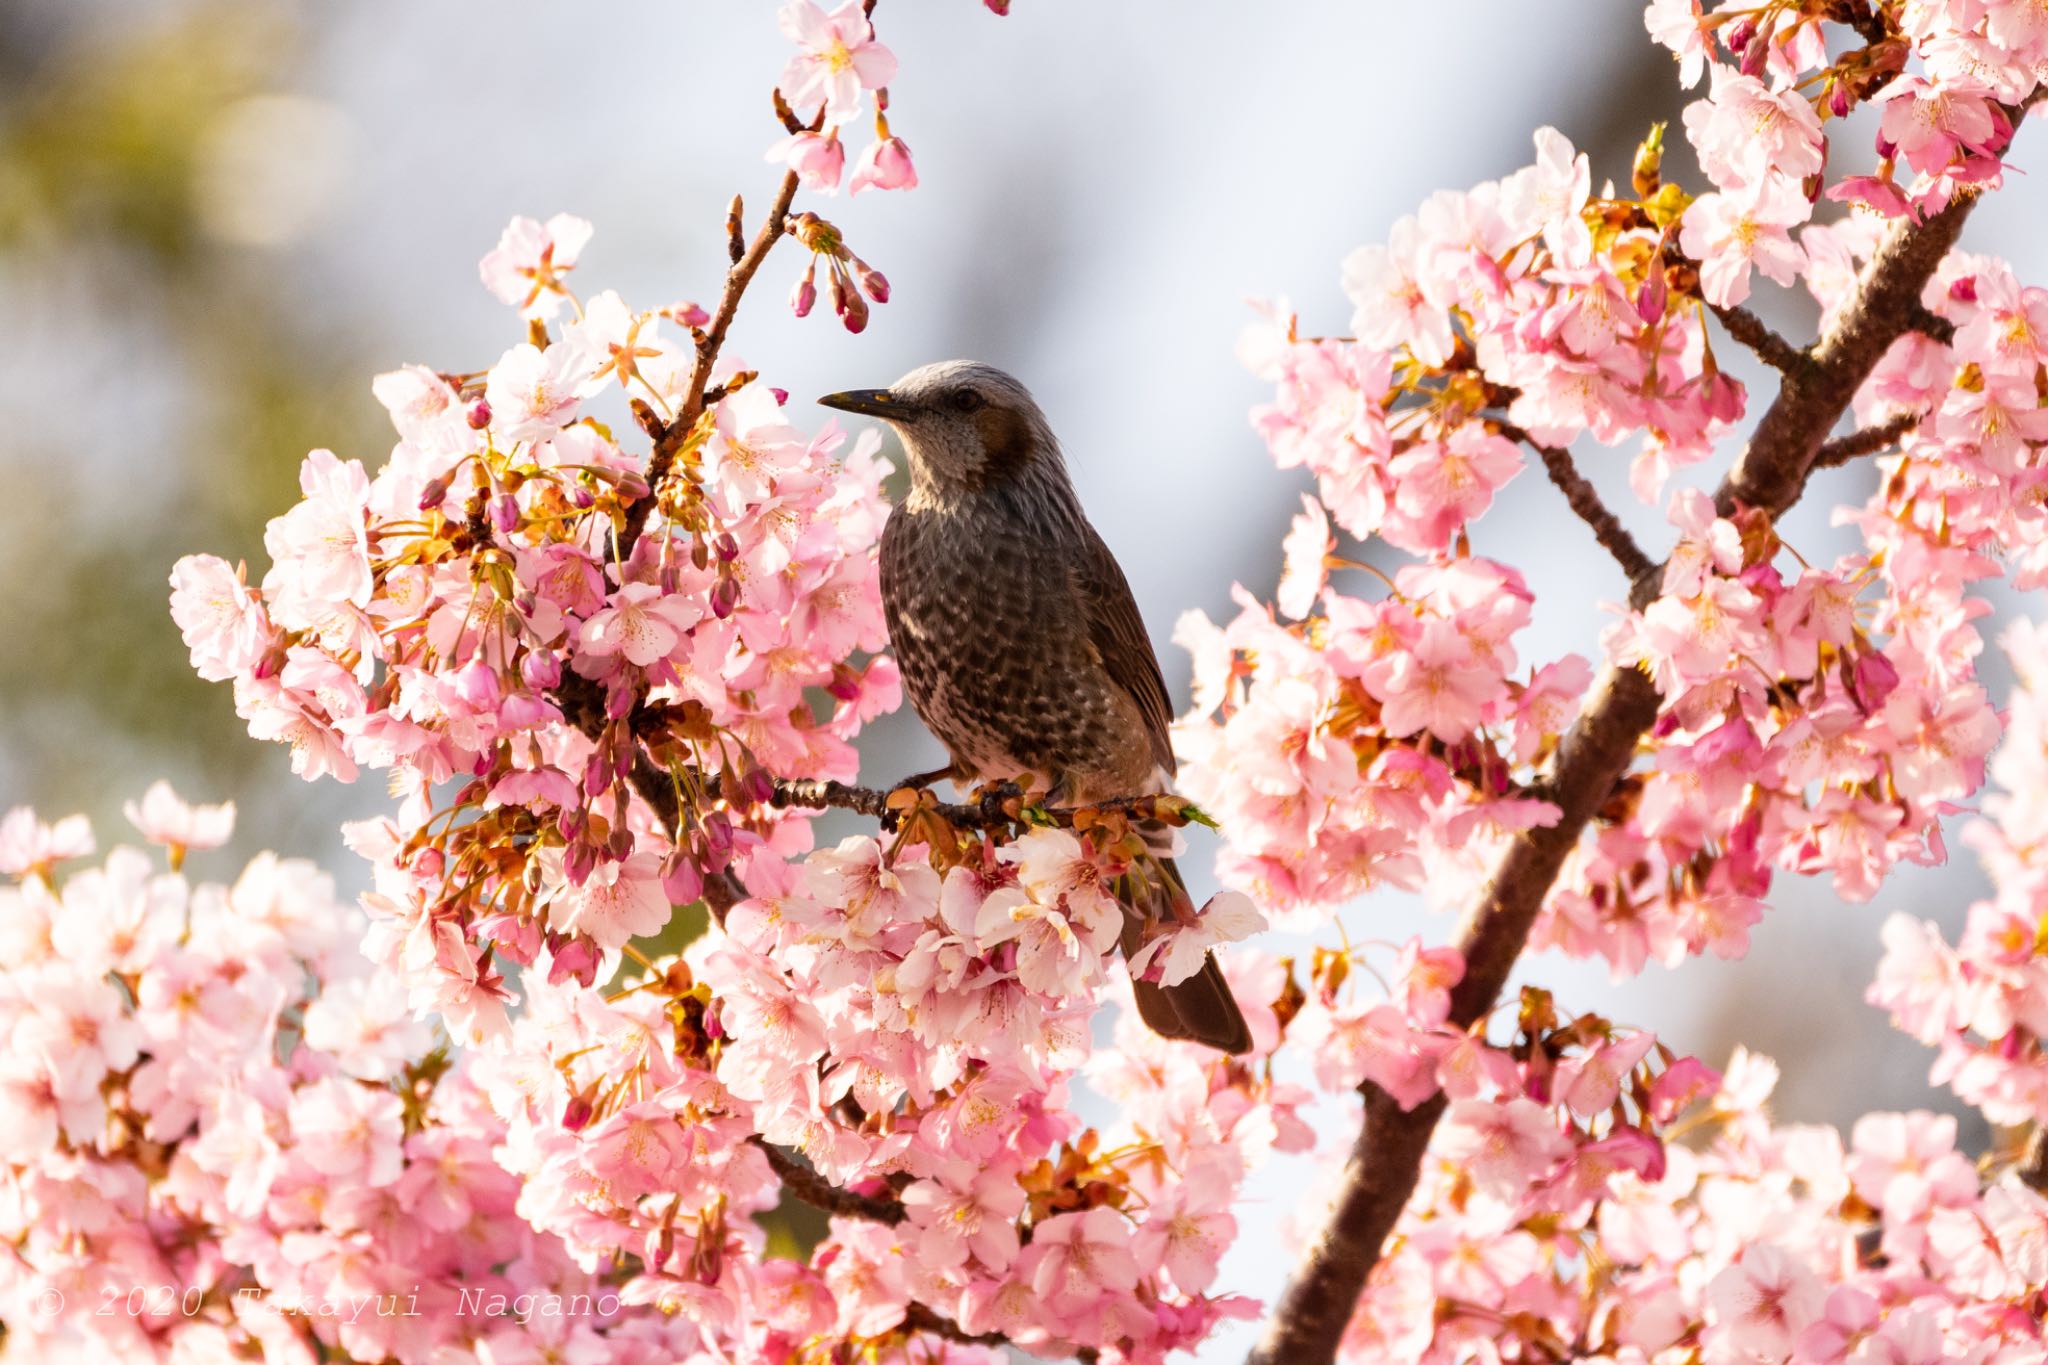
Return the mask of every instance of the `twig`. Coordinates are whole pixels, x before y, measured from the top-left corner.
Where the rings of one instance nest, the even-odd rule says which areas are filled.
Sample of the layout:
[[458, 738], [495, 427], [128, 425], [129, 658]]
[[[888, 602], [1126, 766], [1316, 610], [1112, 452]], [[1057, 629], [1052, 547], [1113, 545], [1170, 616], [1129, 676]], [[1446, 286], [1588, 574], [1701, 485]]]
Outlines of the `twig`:
[[1909, 329], [1944, 344], [1953, 343], [1957, 328], [1954, 323], [1937, 315], [1930, 310], [1916, 302], [1909, 311], [1910, 320]]
[[1576, 467], [1568, 451], [1537, 442], [1530, 433], [1510, 423], [1498, 422], [1503, 434], [1536, 450], [1542, 460], [1551, 481], [1564, 495], [1570, 507], [1591, 529], [1597, 542], [1616, 560], [1632, 585], [1657, 569], [1659, 565], [1645, 553]]
[[953, 1320], [937, 1312], [914, 1298], [906, 1306], [903, 1326], [911, 1330], [926, 1332], [962, 1344], [1001, 1348], [1011, 1345], [1009, 1339], [997, 1333], [969, 1334]]
[[[1828, 434], [1889, 345], [1908, 329], [1919, 293], [1955, 240], [1975, 198], [1967, 193], [1921, 223], [1897, 224], [1866, 267], [1854, 297], [1804, 363], [1792, 368], [1715, 499], [1723, 515], [1745, 506], [1778, 515], [1796, 499]], [[1489, 1012], [1525, 944], [1549, 891], [1596, 811], [1605, 803], [1659, 712], [1659, 695], [1646, 673], [1608, 665], [1584, 711], [1563, 740], [1535, 794], [1560, 808], [1555, 824], [1525, 831], [1509, 844], [1460, 930], [1458, 944], [1467, 972], [1452, 994], [1451, 1026], [1467, 1028]], [[1332, 1360], [1362, 1291], [1419, 1179], [1422, 1162], [1445, 1102], [1440, 1094], [1409, 1112], [1368, 1082], [1363, 1126], [1344, 1172], [1328, 1223], [1312, 1242], [1250, 1360], [1256, 1365], [1324, 1365]], [[1655, 598], [1655, 578], [1639, 578], [1631, 598], [1638, 610]]]
[[2048, 1128], [2036, 1123], [2029, 1137], [2027, 1145], [2015, 1170], [2022, 1182], [2038, 1193], [2048, 1195]]
[[649, 491], [628, 511], [627, 524], [618, 541], [621, 558], [628, 554], [641, 533], [664, 478], [701, 415], [709, 377], [745, 291], [774, 245], [784, 236], [787, 217], [800, 181], [792, 170], [784, 176], [769, 214], [744, 254], [731, 266], [715, 313], [699, 344], [683, 403], [655, 443], [646, 472]]
[[1834, 0], [1827, 10], [1825, 17], [1852, 29], [1868, 44], [1874, 45], [1883, 41], [1891, 34], [1884, 17], [1865, 0]]
[[1916, 413], [1902, 413], [1881, 423], [1823, 443], [1817, 451], [1812, 463], [1814, 469], [1840, 466], [1862, 456], [1882, 452], [1896, 445], [1905, 434], [1915, 428], [1923, 415]]
[[902, 1223], [907, 1215], [904, 1206], [897, 1200], [866, 1196], [836, 1186], [780, 1148], [756, 1135], [747, 1139], [765, 1154], [770, 1165], [787, 1190], [803, 1202], [830, 1214], [859, 1218], [892, 1226]]
[[1812, 365], [1812, 358], [1808, 352], [1798, 349], [1774, 331], [1754, 313], [1744, 307], [1715, 305], [1710, 308], [1732, 337], [1753, 352], [1768, 365], [1788, 375], [1798, 374]]

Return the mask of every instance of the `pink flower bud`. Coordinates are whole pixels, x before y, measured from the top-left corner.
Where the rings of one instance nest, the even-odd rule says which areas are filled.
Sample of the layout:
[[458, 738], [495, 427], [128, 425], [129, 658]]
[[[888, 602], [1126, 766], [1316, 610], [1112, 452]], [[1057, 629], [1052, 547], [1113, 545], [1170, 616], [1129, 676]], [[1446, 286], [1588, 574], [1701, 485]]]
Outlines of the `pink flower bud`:
[[595, 505], [596, 498], [593, 491], [579, 484], [573, 487], [569, 495], [572, 505], [579, 510], [586, 510]]
[[440, 878], [445, 868], [445, 856], [439, 848], [429, 846], [419, 851], [413, 858], [410, 864], [410, 869], [415, 876], [424, 879]]
[[886, 304], [889, 299], [889, 285], [887, 279], [881, 273], [863, 265], [861, 269], [860, 280], [869, 297], [877, 304]]
[[474, 430], [483, 430], [489, 426], [492, 414], [490, 406], [487, 400], [479, 398], [467, 409], [466, 418], [468, 425]]
[[789, 391], [784, 388], [771, 386], [770, 391], [779, 407], [787, 404], [789, 399]]
[[730, 531], [722, 531], [714, 542], [715, 552], [721, 562], [729, 563], [739, 558], [740, 546]]
[[665, 894], [673, 905], [685, 905], [694, 903], [702, 898], [704, 886], [703, 872], [682, 848], [671, 852], [662, 864], [661, 883]]
[[1834, 83], [1827, 95], [1827, 103], [1830, 114], [1834, 117], [1845, 117], [1853, 107], [1853, 101], [1846, 83], [1838, 81]]
[[519, 521], [519, 510], [516, 498], [510, 494], [501, 494], [492, 498], [490, 504], [490, 515], [493, 526], [499, 533], [509, 533], [517, 528]]
[[480, 661], [474, 661], [456, 671], [452, 678], [456, 693], [466, 705], [477, 711], [495, 710], [502, 694], [496, 671]]
[[1647, 324], [1655, 324], [1664, 314], [1668, 299], [1668, 289], [1665, 271], [1654, 263], [1637, 295], [1636, 309], [1641, 320]]
[[775, 787], [773, 777], [763, 768], [754, 765], [741, 775], [739, 786], [742, 799], [754, 805], [765, 805], [770, 803], [774, 797]]
[[426, 511], [438, 508], [445, 500], [449, 487], [446, 477], [432, 479], [422, 490], [417, 505], [419, 510]]
[[529, 650], [520, 660], [520, 675], [529, 686], [541, 689], [551, 689], [559, 685], [562, 675], [560, 656], [550, 649]]
[[864, 330], [869, 320], [870, 312], [867, 302], [856, 289], [847, 288], [840, 292], [840, 298], [835, 299], [842, 322], [850, 334], [858, 334]]
[[1854, 694], [1867, 714], [1880, 708], [1899, 685], [1900, 675], [1895, 665], [1883, 655], [1874, 651], [1868, 651], [1857, 656], [1852, 679]]
[[567, 940], [555, 949], [548, 979], [551, 985], [558, 985], [571, 977], [588, 990], [594, 983], [601, 955], [593, 941], [585, 937], [578, 936]]
[[802, 318], [808, 316], [816, 301], [817, 293], [813, 271], [808, 271], [798, 281], [792, 292], [791, 299], [791, 308], [795, 317]]
[[738, 601], [740, 590], [737, 580], [729, 576], [721, 576], [714, 587], [711, 596], [711, 604], [714, 616], [722, 620], [730, 617]]
[[856, 195], [869, 187], [890, 190], [915, 188], [918, 180], [909, 149], [899, 138], [889, 136], [878, 140], [865, 149], [850, 181], [850, 193]]

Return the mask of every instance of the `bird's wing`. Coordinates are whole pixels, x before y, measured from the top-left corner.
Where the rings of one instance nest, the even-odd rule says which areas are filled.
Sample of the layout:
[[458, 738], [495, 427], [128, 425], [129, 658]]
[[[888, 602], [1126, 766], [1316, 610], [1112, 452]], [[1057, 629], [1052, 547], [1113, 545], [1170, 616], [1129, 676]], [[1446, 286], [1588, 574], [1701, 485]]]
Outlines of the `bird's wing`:
[[1132, 697], [1142, 717], [1156, 761], [1170, 775], [1176, 770], [1169, 732], [1172, 710], [1162, 673], [1128, 583], [1112, 553], [1091, 526], [1083, 525], [1084, 545], [1074, 564], [1074, 581], [1094, 646], [1112, 681]]

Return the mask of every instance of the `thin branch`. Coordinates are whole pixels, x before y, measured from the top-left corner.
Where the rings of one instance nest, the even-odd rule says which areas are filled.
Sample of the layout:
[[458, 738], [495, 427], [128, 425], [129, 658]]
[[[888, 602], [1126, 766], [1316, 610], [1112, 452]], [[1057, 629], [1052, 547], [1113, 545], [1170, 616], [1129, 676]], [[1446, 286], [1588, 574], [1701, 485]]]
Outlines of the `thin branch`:
[[1596, 540], [1616, 560], [1632, 585], [1657, 569], [1659, 565], [1647, 555], [1576, 467], [1568, 451], [1537, 442], [1528, 432], [1510, 423], [1499, 422], [1500, 431], [1511, 439], [1528, 445], [1539, 453], [1551, 481], [1564, 495], [1569, 506], [1591, 529]]
[[1909, 329], [1944, 344], [1953, 343], [1957, 328], [1954, 323], [1937, 315], [1916, 302], [1911, 309]]
[[[1534, 793], [1560, 808], [1556, 824], [1523, 832], [1505, 850], [1457, 936], [1467, 971], [1452, 994], [1451, 1026], [1467, 1029], [1492, 1009], [1558, 875], [1597, 810], [1606, 802], [1659, 713], [1660, 695], [1643, 671], [1608, 665]], [[1716, 496], [1722, 515], [1746, 506], [1778, 515], [1799, 496], [1825, 439], [1887, 348], [1910, 327], [1920, 291], [1954, 242], [1975, 198], [1965, 193], [1923, 222], [1896, 224], [1864, 271], [1855, 295], [1805, 363], [1788, 370], [1779, 392]], [[1446, 1105], [1441, 1093], [1408, 1112], [1370, 1082], [1365, 1092], [1365, 1120], [1348, 1161], [1326, 1225], [1311, 1243], [1251, 1359], [1254, 1365], [1324, 1365], [1331, 1362], [1369, 1276], [1418, 1181], [1427, 1146]], [[1637, 579], [1631, 601], [1639, 610], [1655, 598], [1655, 576]]]
[[903, 1326], [907, 1329], [929, 1333], [960, 1344], [1002, 1348], [1012, 1345], [1008, 1338], [996, 1333], [970, 1334], [951, 1319], [937, 1312], [918, 1300], [912, 1299], [906, 1306]]
[[1865, 0], [1833, 0], [1824, 17], [1853, 29], [1868, 44], [1874, 45], [1884, 41], [1891, 34], [1885, 18]]
[[645, 475], [650, 491], [631, 508], [618, 545], [623, 559], [641, 534], [662, 482], [702, 413], [709, 378], [742, 296], [772, 248], [784, 235], [789, 212], [800, 181], [792, 170], [784, 175], [772, 208], [749, 247], [729, 269], [717, 309], [698, 346], [683, 404], [656, 441]]
[[2028, 1142], [2015, 1171], [2022, 1182], [2038, 1193], [2048, 1195], [2048, 1127], [2036, 1124], [2029, 1136]]
[[1775, 332], [1754, 313], [1742, 306], [1711, 306], [1711, 310], [1731, 336], [1754, 353], [1768, 365], [1788, 375], [1800, 373], [1811, 366], [1812, 358], [1809, 353], [1796, 347]]
[[908, 1215], [900, 1201], [862, 1195], [835, 1185], [779, 1147], [756, 1135], [747, 1139], [765, 1154], [769, 1164], [788, 1191], [803, 1202], [830, 1214], [859, 1218], [892, 1226], [901, 1224]]
[[1916, 427], [1923, 415], [1916, 413], [1902, 413], [1881, 423], [1823, 443], [1816, 453], [1813, 462], [1814, 469], [1840, 466], [1862, 456], [1884, 452], [1896, 446], [1902, 437]]

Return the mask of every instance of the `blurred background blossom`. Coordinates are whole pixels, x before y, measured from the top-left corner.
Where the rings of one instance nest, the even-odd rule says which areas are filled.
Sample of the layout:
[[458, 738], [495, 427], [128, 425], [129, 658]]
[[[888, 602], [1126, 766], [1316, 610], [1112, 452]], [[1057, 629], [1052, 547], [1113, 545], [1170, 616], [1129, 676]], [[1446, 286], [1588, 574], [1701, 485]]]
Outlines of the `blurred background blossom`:
[[[787, 56], [769, 4], [625, 0], [580, 12], [543, 0], [10, 0], [0, 11], [0, 293], [16, 312], [0, 379], [0, 804], [89, 812], [110, 836], [124, 801], [161, 773], [192, 798], [238, 800], [238, 846], [313, 855], [360, 884], [335, 825], [381, 805], [381, 791], [298, 782], [279, 749], [247, 740], [226, 690], [196, 680], [165, 609], [167, 571], [178, 554], [205, 548], [261, 564], [262, 523], [294, 500], [299, 459], [317, 445], [376, 466], [392, 442], [368, 377], [403, 363], [482, 369], [504, 348], [505, 312], [478, 283], [474, 264], [513, 214], [579, 213], [597, 224], [579, 279], [647, 306], [711, 295], [723, 273], [723, 206], [735, 189], [764, 202], [776, 178], [762, 152], [780, 133], [758, 94]], [[1054, 419], [1086, 505], [1127, 568], [1179, 699], [1188, 661], [1168, 640], [1183, 609], [1225, 614], [1233, 582], [1270, 597], [1279, 570], [1278, 543], [1307, 480], [1272, 468], [1245, 415], [1268, 395], [1233, 357], [1248, 297], [1287, 296], [1319, 331], [1346, 325], [1337, 263], [1435, 190], [1499, 176], [1531, 160], [1530, 131], [1551, 123], [1592, 155], [1595, 178], [1625, 178], [1635, 141], [1683, 103], [1670, 62], [1643, 34], [1637, 5], [1607, 0], [1393, 6], [1314, 0], [1259, 11], [1173, 0], [1022, 0], [999, 22], [968, 0], [884, 0], [878, 23], [902, 62], [890, 110], [923, 180], [914, 194], [806, 203], [836, 222], [895, 288], [860, 339], [780, 304], [798, 258], [780, 254], [735, 332], [735, 350], [793, 393], [793, 420], [820, 425], [809, 394], [880, 383], [935, 357], [974, 355], [1024, 376]], [[1900, 872], [1873, 907], [1845, 907], [1819, 886], [1782, 876], [1751, 956], [1610, 986], [1597, 967], [1538, 957], [1523, 968], [1571, 1006], [1649, 1027], [1711, 1059], [1741, 1037], [1783, 1064], [1780, 1118], [1845, 1122], [1867, 1108], [1940, 1105], [1924, 1078], [1929, 1055], [1862, 1003], [1886, 910], [1934, 916], [1952, 933], [1985, 883], [1968, 857], [1943, 868]], [[1480, 551], [1523, 568], [1538, 598], [1528, 658], [1592, 649], [1624, 585], [1538, 472], [1518, 477], [1475, 533]], [[2029, 279], [2048, 278], [2048, 183], [2020, 176], [1972, 218], [1966, 246], [2004, 255]], [[1270, 1295], [1286, 1265], [1284, 1218], [1312, 1178], [1307, 1162], [1280, 1162], [1254, 1186], [1273, 1218], [1232, 1250], [1224, 1283]], [[1784, 528], [1809, 559], [1839, 549], [1828, 509], [1863, 496], [1867, 467], [1827, 473]], [[934, 766], [939, 751], [906, 711], [862, 737], [871, 781]], [[1446, 936], [1408, 897], [1385, 895], [1346, 910], [1352, 941]], [[1670, 540], [1655, 514], [1627, 499], [1625, 451], [1581, 451], [1582, 463], [1653, 551]], [[1811, 336], [1811, 308], [1773, 295], [1760, 306], [1791, 336]], [[2005, 598], [1986, 635], [2038, 607]], [[1245, 1341], [1219, 1335], [1206, 1355], [1233, 1359]], [[1983, 661], [1995, 694], [2009, 681], [1995, 652]], [[2030, 127], [2017, 144], [2024, 168], [2044, 136]], [[1737, 373], [1770, 391], [1745, 356], [1727, 355]]]

